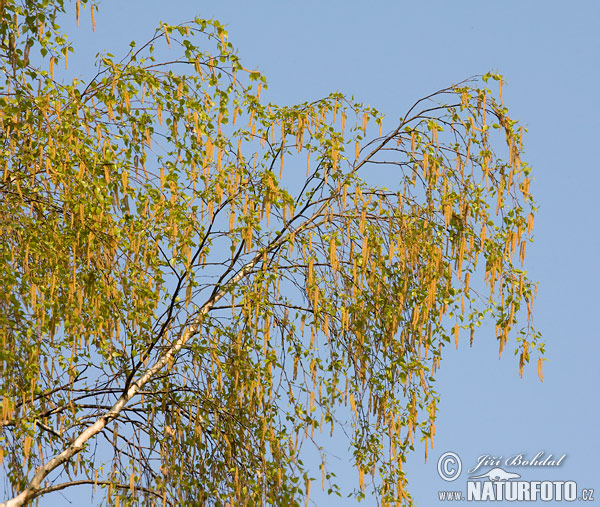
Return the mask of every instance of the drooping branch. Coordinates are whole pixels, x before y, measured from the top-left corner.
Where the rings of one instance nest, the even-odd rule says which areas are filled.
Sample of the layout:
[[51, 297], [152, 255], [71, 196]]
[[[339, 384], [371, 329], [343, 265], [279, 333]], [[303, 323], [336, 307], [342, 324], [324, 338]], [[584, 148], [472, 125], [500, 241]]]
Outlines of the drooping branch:
[[[318, 214], [318, 212], [290, 233], [286, 233], [285, 229], [265, 248], [260, 251], [218, 290], [214, 292], [198, 311], [194, 320], [160, 357], [153, 365], [146, 369], [138, 379], [130, 383], [128, 387], [110, 409], [101, 416], [91, 425], [78, 435], [70, 445], [59, 454], [37, 469], [33, 477], [20, 494], [9, 500], [0, 504], [0, 507], [19, 507], [39, 495], [42, 482], [50, 473], [65, 463], [82, 450], [86, 443], [105, 428], [112, 421], [117, 419], [130, 400], [139, 393], [141, 389], [172, 361], [176, 355], [193, 336], [197, 334], [207, 313], [229, 292], [230, 288], [234, 286], [250, 273], [263, 257], [267, 253], [277, 248], [288, 240], [290, 234], [295, 234], [310, 224]], [[292, 222], [291, 220], [286, 227], [287, 230]]]

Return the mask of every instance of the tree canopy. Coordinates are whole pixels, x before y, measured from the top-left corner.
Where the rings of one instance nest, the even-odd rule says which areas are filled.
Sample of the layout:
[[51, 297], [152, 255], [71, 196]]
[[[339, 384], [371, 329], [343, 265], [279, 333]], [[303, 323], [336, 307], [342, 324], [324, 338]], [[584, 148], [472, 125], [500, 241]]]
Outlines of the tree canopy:
[[71, 486], [88, 484], [98, 502], [109, 505], [294, 505], [307, 501], [313, 481], [331, 494], [342, 494], [326, 449], [330, 433], [347, 441], [358, 478], [354, 496], [377, 495], [383, 505], [411, 503], [402, 464], [419, 439], [432, 448], [438, 399], [433, 383], [445, 346], [470, 339], [486, 317], [495, 322], [500, 354], [508, 344], [517, 354], [519, 374], [535, 352], [541, 379], [543, 344], [531, 323], [535, 287], [523, 267], [526, 245], [531, 239], [535, 207], [530, 191], [530, 167], [521, 160], [523, 131], [502, 103], [502, 76], [488, 73], [419, 99], [391, 128], [378, 111], [340, 94], [284, 107], [260, 100], [267, 80], [242, 65], [220, 22], [202, 19], [176, 26], [161, 24], [150, 41], [129, 46], [120, 57], [104, 54], [75, 80], [61, 74], [73, 49], [58, 24], [61, 15], [96, 11], [90, 2], [4, 0], [0, 5], [0, 134], [0, 376], [2, 403], [0, 453], [9, 505], [18, 505]]

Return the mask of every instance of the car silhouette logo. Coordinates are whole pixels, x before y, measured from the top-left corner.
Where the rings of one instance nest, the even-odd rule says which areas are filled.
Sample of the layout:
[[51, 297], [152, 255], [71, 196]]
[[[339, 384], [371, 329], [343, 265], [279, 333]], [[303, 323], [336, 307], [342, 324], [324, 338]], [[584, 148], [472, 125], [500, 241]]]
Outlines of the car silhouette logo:
[[512, 479], [521, 477], [519, 474], [508, 472], [498, 467], [496, 467], [481, 475], [475, 476], [471, 476], [470, 479], [481, 478], [487, 478], [491, 481], [506, 481]]

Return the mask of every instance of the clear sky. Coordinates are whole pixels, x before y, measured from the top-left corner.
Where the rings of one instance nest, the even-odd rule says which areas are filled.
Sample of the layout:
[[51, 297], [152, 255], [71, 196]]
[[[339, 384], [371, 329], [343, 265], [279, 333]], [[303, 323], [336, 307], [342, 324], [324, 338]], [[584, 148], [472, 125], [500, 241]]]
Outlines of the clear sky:
[[[237, 47], [246, 67], [263, 71], [269, 82], [268, 100], [278, 103], [295, 103], [322, 97], [337, 90], [373, 106], [386, 114], [388, 128], [419, 97], [465, 78], [491, 70], [505, 75], [504, 101], [514, 117], [526, 124], [525, 158], [535, 171], [532, 191], [541, 208], [536, 220], [535, 243], [528, 246], [527, 271], [540, 284], [535, 307], [536, 327], [543, 332], [547, 350], [543, 384], [531, 364], [519, 379], [516, 358], [508, 351], [498, 360], [498, 347], [491, 327], [481, 329], [471, 349], [465, 341], [456, 349], [448, 347], [437, 378], [441, 398], [435, 447], [425, 465], [423, 447], [417, 448], [406, 467], [411, 491], [419, 506], [438, 505], [438, 490], [465, 489], [467, 471], [482, 454], [505, 458], [522, 452], [531, 458], [540, 451], [567, 457], [557, 469], [512, 469], [528, 480], [576, 480], [580, 488], [596, 488], [596, 503], [600, 497], [598, 462], [600, 451], [598, 395], [600, 340], [597, 321], [600, 249], [598, 235], [600, 172], [598, 161], [600, 54], [600, 5], [599, 1], [509, 0], [498, 2], [477, 0], [385, 1], [245, 1], [113, 0], [101, 2], [95, 34], [90, 34], [88, 17], [71, 36], [80, 55], [69, 60], [74, 72], [98, 51], [105, 49], [123, 55], [130, 40], [147, 40], [160, 20], [176, 24], [197, 16], [215, 17], [228, 27], [230, 41]], [[456, 452], [464, 462], [462, 476], [451, 484], [438, 477], [437, 458], [446, 451]], [[346, 501], [335, 503], [314, 492], [315, 505], [351, 505]], [[372, 498], [361, 505], [376, 505]]]

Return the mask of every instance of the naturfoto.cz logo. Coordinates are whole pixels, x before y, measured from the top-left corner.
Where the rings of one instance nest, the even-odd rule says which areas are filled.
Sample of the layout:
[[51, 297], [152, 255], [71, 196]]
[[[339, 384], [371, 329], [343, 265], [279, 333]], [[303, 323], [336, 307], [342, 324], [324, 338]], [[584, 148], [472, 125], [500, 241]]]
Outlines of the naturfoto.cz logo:
[[[469, 476], [466, 482], [466, 491], [438, 491], [438, 500], [443, 501], [562, 501], [594, 501], [594, 490], [590, 488], [579, 489], [577, 483], [572, 480], [559, 481], [541, 480], [522, 480], [522, 468], [541, 467], [560, 467], [564, 461], [566, 454], [556, 457], [541, 450], [532, 458], [528, 458], [524, 452], [506, 458], [484, 455], [478, 457], [475, 465], [468, 470]], [[455, 452], [447, 452], [440, 456], [437, 465], [438, 475], [447, 482], [458, 480], [461, 474], [463, 466], [460, 457]], [[519, 467], [519, 473], [508, 469], [511, 467]]]

